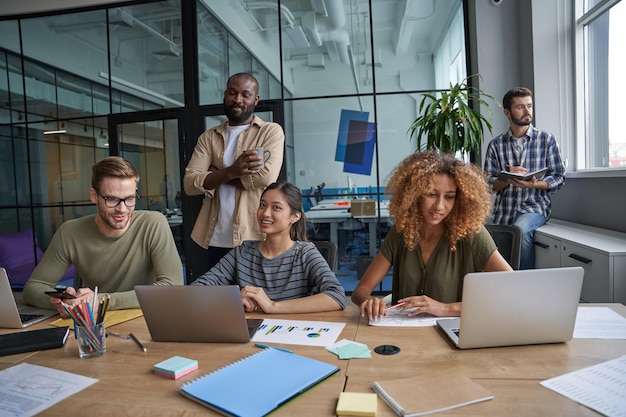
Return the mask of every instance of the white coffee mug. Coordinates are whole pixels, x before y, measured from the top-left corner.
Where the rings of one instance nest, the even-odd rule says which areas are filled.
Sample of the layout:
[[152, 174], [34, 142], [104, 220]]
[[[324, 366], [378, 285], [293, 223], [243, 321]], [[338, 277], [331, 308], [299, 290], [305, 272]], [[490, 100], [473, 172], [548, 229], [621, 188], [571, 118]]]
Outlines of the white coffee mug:
[[251, 170], [259, 170], [263, 168], [266, 161], [267, 162], [271, 156], [271, 152], [269, 150], [265, 150], [262, 148], [255, 148], [257, 149], [252, 149], [256, 152], [257, 156], [259, 156], [263, 158], [263, 164], [258, 166], [250, 167], [248, 168]]

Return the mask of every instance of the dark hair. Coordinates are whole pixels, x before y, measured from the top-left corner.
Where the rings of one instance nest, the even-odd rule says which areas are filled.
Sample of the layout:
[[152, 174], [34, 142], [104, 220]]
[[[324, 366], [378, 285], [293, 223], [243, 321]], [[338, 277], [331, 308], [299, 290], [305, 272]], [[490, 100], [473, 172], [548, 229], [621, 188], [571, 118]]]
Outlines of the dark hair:
[[269, 190], [278, 190], [283, 194], [291, 210], [291, 214], [301, 213], [300, 219], [291, 226], [290, 233], [290, 238], [295, 241], [307, 241], [306, 224], [306, 220], [302, 205], [302, 192], [298, 187], [288, 182], [275, 182], [266, 187], [261, 196], [262, 197]]
[[237, 78], [248, 79], [253, 81], [255, 85], [255, 94], [258, 95], [259, 85], [257, 80], [253, 75], [249, 73], [241, 72], [230, 76], [227, 81], [227, 88], [231, 81]]
[[531, 90], [525, 87], [516, 87], [511, 89], [504, 95], [503, 100], [503, 108], [510, 110], [511, 102], [514, 97], [523, 97], [532, 96], [533, 94]]
[[110, 177], [126, 179], [129, 178], [134, 179], [137, 183], [139, 180], [139, 175], [131, 163], [122, 157], [116, 156], [111, 156], [105, 158], [93, 165], [92, 170], [92, 175], [91, 186], [96, 190], [98, 190], [104, 178]]

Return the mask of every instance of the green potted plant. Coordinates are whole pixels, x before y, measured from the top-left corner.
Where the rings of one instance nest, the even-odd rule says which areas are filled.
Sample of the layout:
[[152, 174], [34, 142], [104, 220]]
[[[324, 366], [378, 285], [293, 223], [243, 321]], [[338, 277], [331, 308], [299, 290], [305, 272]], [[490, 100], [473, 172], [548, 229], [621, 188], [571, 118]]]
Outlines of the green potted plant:
[[488, 104], [482, 97], [488, 98], [497, 103], [495, 99], [478, 88], [468, 85], [467, 81], [477, 74], [468, 77], [459, 83], [451, 84], [449, 91], [443, 91], [432, 94], [428, 93], [424, 94], [418, 108], [419, 115], [409, 128], [410, 137], [415, 136], [417, 141], [417, 150], [435, 150], [441, 152], [460, 153], [463, 158], [472, 153], [480, 153], [482, 147], [484, 126], [491, 132], [492, 126], [487, 118], [478, 111], [471, 107], [472, 103], [476, 105], [480, 104], [486, 108], [491, 119], [491, 111]]

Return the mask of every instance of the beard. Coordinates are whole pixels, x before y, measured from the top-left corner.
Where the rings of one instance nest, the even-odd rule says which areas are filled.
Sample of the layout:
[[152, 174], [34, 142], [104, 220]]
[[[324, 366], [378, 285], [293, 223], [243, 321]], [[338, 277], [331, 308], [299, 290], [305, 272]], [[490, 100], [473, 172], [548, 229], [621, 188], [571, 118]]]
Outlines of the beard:
[[[229, 121], [234, 124], [240, 124], [244, 122], [250, 118], [253, 114], [256, 106], [251, 106], [247, 108], [245, 106], [241, 106], [234, 104], [229, 106], [224, 102], [223, 107], [224, 105], [224, 111]], [[233, 110], [237, 108], [241, 109], [241, 113], [237, 114]]]
[[122, 221], [117, 221], [112, 217], [116, 214], [115, 212], [103, 211], [98, 210], [98, 213], [101, 219], [110, 229], [115, 230], [121, 230], [126, 228], [132, 217], [133, 211], [125, 214], [126, 218]]
[[[523, 118], [516, 118], [511, 115], [511, 120], [515, 125], [520, 126], [527, 126], [531, 124], [532, 118], [533, 117], [529, 117], [528, 121], [523, 120]], [[525, 117], [527, 116], [522, 116]]]

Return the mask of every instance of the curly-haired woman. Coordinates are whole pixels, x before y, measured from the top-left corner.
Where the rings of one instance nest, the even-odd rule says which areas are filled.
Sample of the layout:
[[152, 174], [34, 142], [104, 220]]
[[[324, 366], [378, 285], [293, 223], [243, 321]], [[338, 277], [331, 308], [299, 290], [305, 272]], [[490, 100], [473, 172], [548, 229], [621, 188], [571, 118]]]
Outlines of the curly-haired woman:
[[418, 307], [412, 314], [427, 313], [437, 316], [460, 316], [463, 279], [468, 272], [513, 270], [499, 252], [492, 238], [483, 225], [490, 212], [490, 195], [484, 174], [477, 166], [460, 161], [452, 155], [427, 151], [413, 154], [401, 162], [391, 175], [386, 191], [391, 194], [389, 209], [391, 217], [395, 218], [395, 224], [386, 237], [379, 252], [363, 276], [350, 298], [360, 307], [362, 315], [375, 319], [385, 314], [385, 301], [381, 298], [372, 297], [371, 293], [393, 266], [392, 303], [403, 303], [399, 308], [403, 310]]

